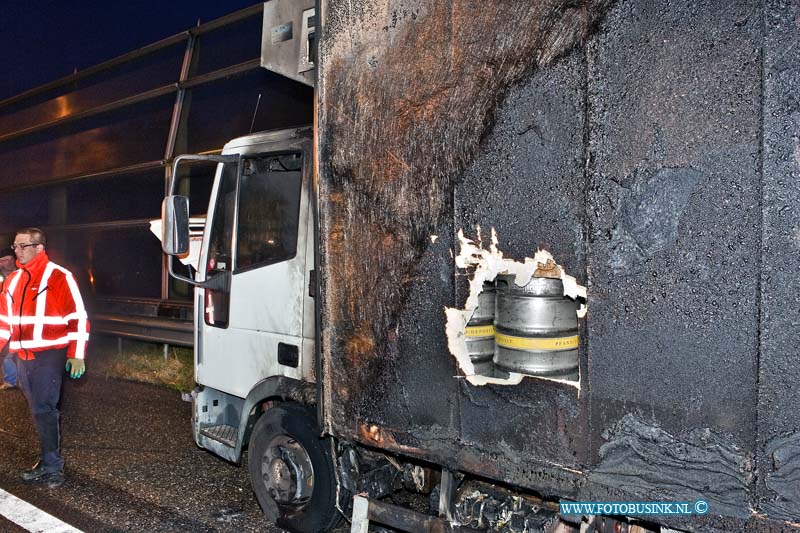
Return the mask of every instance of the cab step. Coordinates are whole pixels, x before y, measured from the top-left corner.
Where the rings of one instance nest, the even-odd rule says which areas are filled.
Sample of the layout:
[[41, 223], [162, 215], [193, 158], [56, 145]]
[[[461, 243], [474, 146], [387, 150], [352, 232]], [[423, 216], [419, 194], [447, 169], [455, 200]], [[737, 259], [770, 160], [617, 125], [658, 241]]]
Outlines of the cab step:
[[232, 448], [236, 448], [238, 436], [238, 428], [228, 425], [218, 425], [214, 426], [211, 426], [200, 429], [200, 434], [210, 438]]

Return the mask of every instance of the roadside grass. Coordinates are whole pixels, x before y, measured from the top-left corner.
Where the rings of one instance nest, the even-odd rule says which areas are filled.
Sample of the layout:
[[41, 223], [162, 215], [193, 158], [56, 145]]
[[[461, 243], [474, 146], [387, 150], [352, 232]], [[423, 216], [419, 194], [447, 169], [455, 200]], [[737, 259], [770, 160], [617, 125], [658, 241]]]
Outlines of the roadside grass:
[[164, 357], [163, 344], [153, 343], [98, 335], [94, 335], [90, 341], [87, 362], [87, 371], [97, 375], [153, 384], [172, 388], [182, 392], [190, 392], [194, 387], [193, 362], [193, 349], [169, 346], [167, 358]]

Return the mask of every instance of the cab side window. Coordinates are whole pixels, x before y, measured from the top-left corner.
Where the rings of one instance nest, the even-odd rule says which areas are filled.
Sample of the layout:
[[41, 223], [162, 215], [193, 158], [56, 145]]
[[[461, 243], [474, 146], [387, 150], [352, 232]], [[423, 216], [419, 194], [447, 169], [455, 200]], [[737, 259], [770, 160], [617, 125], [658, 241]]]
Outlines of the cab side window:
[[239, 202], [237, 229], [236, 271], [246, 270], [291, 259], [296, 255], [302, 176], [302, 155], [298, 153], [281, 154], [251, 158], [242, 160], [242, 173], [239, 188]]

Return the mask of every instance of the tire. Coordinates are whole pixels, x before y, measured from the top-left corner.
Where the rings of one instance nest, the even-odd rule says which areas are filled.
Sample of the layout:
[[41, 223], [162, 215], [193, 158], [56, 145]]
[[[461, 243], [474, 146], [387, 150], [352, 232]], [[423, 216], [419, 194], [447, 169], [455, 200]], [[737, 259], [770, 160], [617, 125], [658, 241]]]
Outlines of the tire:
[[336, 507], [336, 490], [333, 460], [330, 455], [329, 439], [321, 439], [314, 410], [298, 404], [281, 404], [266, 411], [256, 423], [249, 441], [248, 468], [251, 484], [259, 504], [269, 520], [279, 527], [297, 533], [319, 533], [334, 528], [342, 518]]

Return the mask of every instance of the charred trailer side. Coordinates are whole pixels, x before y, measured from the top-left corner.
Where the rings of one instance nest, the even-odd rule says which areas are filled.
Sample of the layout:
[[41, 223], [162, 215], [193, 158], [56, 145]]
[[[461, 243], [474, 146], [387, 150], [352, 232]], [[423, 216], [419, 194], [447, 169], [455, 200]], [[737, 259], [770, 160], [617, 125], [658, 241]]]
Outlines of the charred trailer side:
[[[738, 1], [719, 5], [686, 1], [470, 2], [320, 0], [317, 156], [320, 217], [319, 303], [322, 317], [322, 411], [325, 430], [340, 439], [422, 460], [553, 498], [580, 501], [708, 501], [708, 514], [657, 517], [659, 523], [688, 530], [741, 530], [800, 520], [800, 491], [792, 481], [800, 425], [795, 357], [797, 310], [784, 295], [796, 293], [796, 179], [800, 170], [796, 95], [800, 80], [797, 3]], [[578, 380], [481, 376], [456, 353], [445, 309], [468, 310], [477, 264], [461, 269], [454, 260], [467, 245], [520, 262], [544, 248], [586, 291], [587, 314], [579, 321]]]

